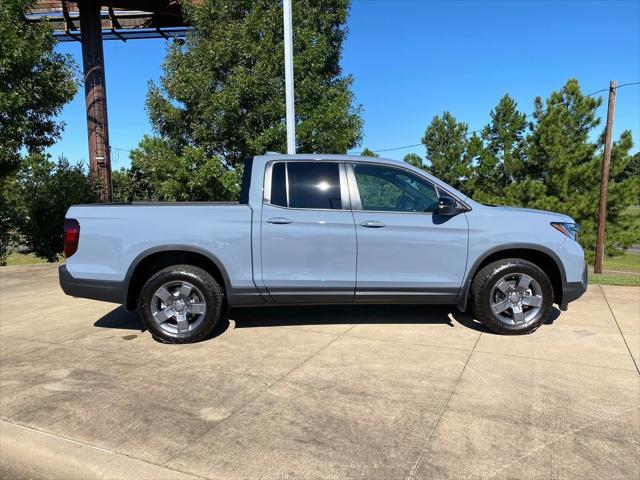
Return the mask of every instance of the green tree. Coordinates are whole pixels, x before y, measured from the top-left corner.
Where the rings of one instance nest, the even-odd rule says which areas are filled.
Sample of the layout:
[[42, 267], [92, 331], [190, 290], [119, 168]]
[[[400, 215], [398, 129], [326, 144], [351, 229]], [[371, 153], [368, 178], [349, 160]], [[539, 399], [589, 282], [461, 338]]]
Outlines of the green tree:
[[181, 155], [177, 155], [166, 140], [156, 137], [145, 136], [137, 149], [131, 152], [131, 169], [114, 172], [113, 181], [114, 199], [121, 202], [136, 201], [208, 201], [224, 199], [231, 200], [237, 199], [239, 194], [239, 171], [227, 169], [219, 159], [206, 156], [201, 148], [189, 146], [184, 147]]
[[468, 141], [467, 137], [468, 125], [457, 121], [450, 112], [446, 111], [440, 116], [435, 116], [426, 130], [421, 142], [425, 145], [428, 164], [427, 169], [434, 175], [456, 188], [463, 190], [467, 181], [471, 174], [472, 160], [467, 154]]
[[0, 266], [5, 265], [8, 252], [11, 245], [15, 242], [16, 236], [16, 226], [18, 218], [19, 200], [16, 190], [15, 176], [13, 174], [0, 179]]
[[485, 149], [492, 157], [496, 158], [500, 167], [499, 183], [503, 187], [518, 180], [521, 173], [525, 154], [526, 115], [518, 110], [516, 101], [507, 94], [502, 97], [496, 107], [490, 114], [491, 122], [483, 129], [481, 137], [485, 144]]
[[24, 16], [25, 9], [34, 2], [30, 0], [1, 0], [0, 5], [0, 179], [17, 170], [21, 160], [21, 151], [38, 152], [54, 143], [59, 137], [64, 125], [55, 118], [64, 104], [72, 99], [77, 89], [77, 69], [71, 56], [53, 52], [55, 41], [48, 26], [43, 23], [27, 23]]
[[412, 165], [418, 168], [423, 168], [424, 166], [422, 158], [417, 154], [413, 153], [408, 153], [403, 159], [403, 161]]
[[131, 174], [131, 170], [124, 167], [122, 167], [118, 170], [112, 170], [112, 201], [115, 203], [124, 203], [132, 201], [134, 198], [138, 198], [134, 193], [134, 187], [137, 183]]
[[[633, 146], [631, 131], [624, 131], [619, 138], [613, 145], [610, 169], [610, 182], [608, 191], [606, 237], [606, 251], [611, 255], [619, 254], [622, 250], [640, 242], [640, 216], [636, 211], [627, 207], [637, 205], [640, 198], [640, 176], [638, 172], [638, 153], [632, 156], [629, 151]], [[601, 165], [602, 157], [600, 154], [597, 159], [598, 164], [596, 176], [599, 182], [600, 177], [599, 170]], [[604, 132], [598, 143], [599, 150], [604, 151]], [[595, 231], [589, 245], [593, 244], [595, 252]]]
[[359, 154], [362, 156], [374, 157], [378, 158], [380, 155], [371, 150], [366, 147], [365, 147], [361, 153]]
[[66, 212], [71, 205], [97, 202], [97, 186], [85, 172], [81, 164], [71, 165], [63, 156], [55, 163], [49, 160], [49, 156], [41, 154], [33, 154], [26, 157], [16, 177], [15, 190], [19, 197], [18, 228], [23, 241], [30, 251], [49, 261], [55, 261], [63, 249], [63, 225]]
[[[186, 10], [193, 28], [183, 45], [173, 44], [169, 49], [160, 83], [150, 85], [147, 104], [153, 127], [178, 156], [186, 146], [198, 149], [207, 158], [222, 158], [226, 166], [233, 169], [242, 159], [269, 151], [285, 151], [286, 141], [282, 5], [272, 0], [204, 0], [200, 6], [187, 5]], [[323, 153], [345, 152], [360, 142], [362, 126], [359, 107], [354, 106], [351, 77], [343, 75], [339, 62], [346, 31], [345, 24], [349, 8], [349, 0], [299, 0], [294, 3], [294, 45], [297, 147], [299, 151]]]
[[640, 152], [633, 155], [627, 165], [621, 173], [617, 176], [616, 180], [619, 181], [623, 180], [627, 178], [634, 178], [632, 177], [640, 178]]
[[481, 201], [494, 202], [499, 200], [504, 194], [504, 189], [509, 185], [522, 180], [523, 170], [526, 157], [526, 115], [518, 111], [516, 102], [507, 94], [502, 97], [497, 105], [490, 113], [491, 122], [482, 129], [480, 139], [471, 139], [469, 148], [475, 150], [477, 161], [473, 168], [472, 189], [475, 196]]

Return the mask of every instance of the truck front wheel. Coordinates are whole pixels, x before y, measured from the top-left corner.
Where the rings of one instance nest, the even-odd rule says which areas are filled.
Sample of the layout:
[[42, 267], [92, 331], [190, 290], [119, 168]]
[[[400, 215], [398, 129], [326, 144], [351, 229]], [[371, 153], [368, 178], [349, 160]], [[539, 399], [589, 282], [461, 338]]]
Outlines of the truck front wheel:
[[487, 265], [478, 272], [473, 281], [471, 291], [471, 297], [474, 311], [478, 319], [485, 325], [495, 332], [502, 334], [524, 334], [534, 332], [547, 318], [554, 298], [552, 285], [548, 277], [537, 265], [523, 259], [511, 258], [493, 262]]
[[199, 341], [211, 332], [219, 319], [223, 297], [221, 288], [211, 275], [200, 268], [189, 265], [174, 265], [163, 269], [151, 276], [142, 288], [138, 304], [139, 313], [145, 325], [156, 340], [166, 343], [190, 343]]

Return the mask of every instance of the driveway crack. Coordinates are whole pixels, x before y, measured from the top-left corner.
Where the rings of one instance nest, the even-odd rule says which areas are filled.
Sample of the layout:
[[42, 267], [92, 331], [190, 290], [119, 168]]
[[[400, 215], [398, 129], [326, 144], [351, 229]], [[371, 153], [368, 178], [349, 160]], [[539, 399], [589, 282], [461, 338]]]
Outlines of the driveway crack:
[[482, 331], [476, 341], [460, 373], [442, 410], [428, 438], [425, 446], [420, 453], [414, 465], [405, 480], [412, 480], [418, 469], [429, 447], [435, 432], [438, 427], [443, 416], [448, 407], [449, 404], [462, 377], [482, 335]]
[[640, 369], [634, 357], [626, 339], [623, 333], [616, 317], [610, 304], [605, 292], [602, 288], [602, 285], [598, 285], [601, 291], [614, 320], [623, 340], [631, 358], [638, 373], [640, 376]]

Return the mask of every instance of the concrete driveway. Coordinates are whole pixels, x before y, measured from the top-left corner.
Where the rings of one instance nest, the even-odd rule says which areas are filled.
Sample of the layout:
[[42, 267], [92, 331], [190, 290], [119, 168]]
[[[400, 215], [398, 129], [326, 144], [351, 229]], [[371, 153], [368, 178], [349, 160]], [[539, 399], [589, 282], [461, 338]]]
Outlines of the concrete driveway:
[[0, 268], [0, 475], [37, 478], [214, 478], [219, 479], [332, 478], [401, 479], [460, 478], [639, 478], [640, 462], [640, 288], [591, 286], [584, 297], [530, 336], [498, 337], [452, 307], [338, 307], [240, 311], [221, 323], [214, 337], [195, 345], [174, 346], [155, 343], [136, 318], [115, 305], [65, 297], [59, 288], [55, 266]]

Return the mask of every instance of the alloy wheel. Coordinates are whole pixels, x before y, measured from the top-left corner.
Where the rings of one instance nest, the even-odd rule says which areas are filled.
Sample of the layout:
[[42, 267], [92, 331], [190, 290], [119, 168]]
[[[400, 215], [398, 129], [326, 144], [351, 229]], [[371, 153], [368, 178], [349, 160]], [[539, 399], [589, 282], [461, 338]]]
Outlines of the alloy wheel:
[[543, 299], [542, 290], [539, 283], [529, 275], [518, 273], [512, 273], [504, 276], [497, 281], [490, 294], [490, 305], [492, 313], [499, 321], [508, 325], [518, 325], [526, 323], [535, 318], [542, 307], [543, 303]]
[[164, 284], [155, 291], [151, 303], [151, 311], [153, 318], [162, 330], [172, 334], [181, 334], [194, 330], [203, 321], [206, 310], [206, 306], [203, 293], [194, 285], [185, 281], [172, 281]]

